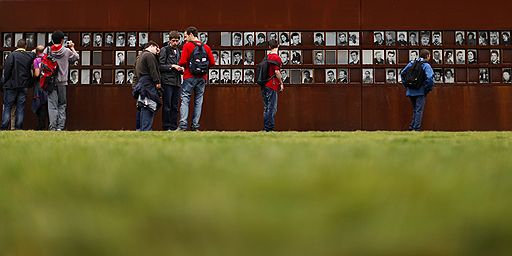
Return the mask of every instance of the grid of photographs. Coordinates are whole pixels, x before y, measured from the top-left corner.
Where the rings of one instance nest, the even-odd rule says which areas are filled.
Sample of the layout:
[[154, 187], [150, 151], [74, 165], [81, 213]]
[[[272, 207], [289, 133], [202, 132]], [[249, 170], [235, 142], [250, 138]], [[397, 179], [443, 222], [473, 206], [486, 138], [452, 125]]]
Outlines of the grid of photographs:
[[[278, 54], [283, 62], [281, 73], [286, 84], [322, 84], [333, 85], [340, 84], [369, 85], [382, 84], [397, 85], [401, 84], [400, 71], [407, 63], [419, 57], [420, 48], [430, 50], [435, 83], [443, 85], [458, 84], [511, 84], [512, 48], [510, 41], [510, 31], [480, 31], [476, 30], [430, 31], [394, 31], [386, 30], [364, 31], [314, 31], [263, 31], [199, 32], [198, 39], [212, 48], [216, 66], [209, 71], [208, 83], [215, 85], [254, 85], [256, 65], [260, 62], [268, 51], [267, 46], [268, 39], [276, 39], [280, 45]], [[80, 55], [80, 60], [70, 66], [69, 84], [84, 85], [129, 85], [133, 83], [135, 59], [150, 39], [165, 47], [169, 40], [169, 32], [135, 32], [131, 31], [103, 32], [67, 32], [65, 40], [72, 40], [75, 44], [75, 48]], [[0, 51], [3, 57], [0, 63], [0, 69], [11, 52], [16, 50], [15, 43], [22, 38], [26, 40], [28, 50], [32, 50], [38, 45], [47, 45], [51, 39], [51, 33], [45, 32], [22, 33], [14, 32], [2, 32], [0, 38]], [[179, 48], [184, 44], [184, 34], [180, 32]]]

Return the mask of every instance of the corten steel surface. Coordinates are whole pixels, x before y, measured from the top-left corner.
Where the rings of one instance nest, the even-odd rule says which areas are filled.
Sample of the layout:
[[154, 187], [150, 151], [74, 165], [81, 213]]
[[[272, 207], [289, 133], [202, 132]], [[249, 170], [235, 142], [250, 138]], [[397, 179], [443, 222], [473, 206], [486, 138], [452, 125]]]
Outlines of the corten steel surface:
[[[172, 2], [160, 0], [96, 0], [86, 1], [54, 0], [10, 1], [0, 0], [0, 32], [46, 32], [58, 29], [69, 31], [141, 31], [158, 32], [173, 29], [182, 30], [192, 24], [205, 31], [336, 31], [407, 30], [511, 30], [510, 13], [512, 4], [509, 0], [479, 1], [475, 0], [457, 1], [434, 0], [426, 2], [400, 0], [298, 1], [238, 1], [232, 0], [210, 1], [178, 1]], [[402, 130], [407, 127], [411, 112], [409, 102], [400, 86], [378, 85], [362, 86], [358, 83], [349, 85], [300, 85], [288, 87], [279, 97], [279, 104], [276, 122], [278, 130]], [[428, 96], [423, 128], [429, 130], [512, 130], [512, 87], [504, 86], [469, 84], [459, 84], [438, 87]], [[68, 117], [67, 128], [72, 130], [117, 129], [134, 129], [135, 111], [130, 87], [100, 86], [68, 86]], [[203, 130], [260, 130], [262, 121], [262, 106], [259, 88], [255, 86], [210, 86], [206, 90], [201, 124]], [[26, 128], [33, 128], [35, 123], [27, 102]], [[59, 5], [60, 12], [44, 12], [41, 8]], [[155, 119], [154, 129], [161, 129], [161, 110]], [[362, 47], [368, 44], [362, 35]], [[29, 17], [38, 17], [37, 22]]]

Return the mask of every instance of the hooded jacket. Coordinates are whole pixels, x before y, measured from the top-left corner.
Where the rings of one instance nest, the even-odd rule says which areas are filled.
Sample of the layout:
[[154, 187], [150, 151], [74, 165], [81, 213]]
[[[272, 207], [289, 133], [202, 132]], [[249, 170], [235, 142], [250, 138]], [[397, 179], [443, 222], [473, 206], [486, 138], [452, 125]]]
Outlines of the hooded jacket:
[[68, 79], [69, 65], [70, 61], [72, 63], [80, 59], [78, 53], [76, 53], [67, 48], [62, 46], [63, 45], [54, 45], [52, 46], [51, 47], [51, 54], [56, 58], [59, 68], [59, 73], [57, 79], [57, 85], [67, 85], [68, 83]]

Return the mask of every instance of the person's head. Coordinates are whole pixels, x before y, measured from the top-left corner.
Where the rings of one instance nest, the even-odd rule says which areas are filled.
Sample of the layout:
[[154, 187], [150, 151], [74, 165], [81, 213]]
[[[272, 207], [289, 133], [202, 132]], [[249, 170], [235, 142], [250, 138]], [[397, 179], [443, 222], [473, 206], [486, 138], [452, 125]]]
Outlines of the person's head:
[[180, 35], [178, 31], [170, 31], [169, 36], [169, 46], [173, 48], [175, 48], [179, 45], [180, 41]]
[[102, 39], [102, 38], [101, 34], [96, 34], [95, 37], [95, 42], [100, 43], [101, 43]]
[[276, 40], [277, 42], [277, 33], [273, 32], [271, 34], [270, 32], [269, 39], [270, 40]]
[[130, 70], [130, 72], [129, 70], [127, 74], [128, 78], [129, 79], [131, 79], [129, 80], [133, 79], [134, 75], [134, 71]]
[[357, 51], [352, 51], [350, 54], [351, 59], [353, 60], [357, 60], [359, 55], [359, 52]]
[[241, 33], [234, 33], [233, 37], [233, 41], [234, 45], [239, 45], [241, 44], [241, 40], [242, 36]]
[[364, 73], [364, 74], [366, 78], [370, 78], [371, 74], [369, 70], [366, 70]]
[[265, 34], [263, 33], [258, 33], [257, 38], [257, 43], [260, 44], [265, 42]]
[[252, 81], [254, 76], [254, 72], [251, 70], [247, 70], [244, 72], [245, 80], [248, 81]]
[[347, 71], [345, 70], [340, 70], [339, 73], [339, 78], [345, 78], [347, 75]]
[[35, 49], [36, 55], [39, 55], [43, 53], [45, 48], [43, 45], [37, 45], [37, 47]]
[[315, 59], [319, 61], [323, 61], [323, 53], [321, 51], [317, 51], [315, 54]]
[[393, 51], [388, 51], [387, 54], [387, 58], [390, 60], [394, 60], [395, 58], [396, 53]]
[[221, 52], [222, 58], [223, 59], [230, 59], [230, 53], [227, 51], [223, 51]]
[[468, 57], [468, 61], [473, 61], [475, 58], [475, 53], [472, 51], [468, 51], [468, 55], [467, 53]]
[[445, 54], [445, 58], [448, 59], [452, 58], [453, 56], [453, 52], [451, 51], [446, 51]]
[[440, 71], [439, 70], [435, 70], [434, 73], [434, 78], [436, 81], [440, 81], [442, 76]]
[[124, 60], [124, 53], [120, 52], [118, 52], [117, 55], [118, 60]]
[[430, 56], [430, 51], [426, 49], [422, 49], [420, 52], [420, 58], [422, 58], [428, 61], [430, 60], [431, 54]]
[[289, 39], [288, 36], [289, 35], [285, 33], [281, 33], [280, 37], [281, 43], [288, 43]]
[[90, 43], [90, 34], [86, 33], [88, 34], [83, 34], [82, 41], [83, 44], [85, 45]]
[[375, 59], [379, 59], [378, 60], [382, 59], [383, 55], [382, 57], [382, 52], [380, 51], [376, 51], [375, 54]]
[[223, 74], [223, 78], [226, 79], [230, 79], [230, 71], [228, 70], [224, 70], [222, 76]]
[[320, 42], [324, 41], [323, 40], [323, 34], [321, 33], [316, 33], [315, 36], [315, 41]]
[[399, 33], [398, 38], [399, 36], [399, 40], [404, 41], [405, 41], [405, 34], [403, 33]]
[[327, 72], [328, 81], [329, 80], [334, 80], [335, 79], [334, 76], [334, 71], [330, 70]]
[[273, 50], [277, 50], [279, 46], [278, 42], [276, 41], [278, 40], [272, 39], [268, 42], [269, 49]]
[[386, 40], [390, 41], [394, 40], [394, 37], [392, 32], [386, 32]]
[[291, 42], [293, 45], [297, 45], [300, 44], [300, 35], [296, 32], [295, 32], [291, 34]]
[[241, 71], [239, 70], [235, 70], [234, 73], [233, 77], [234, 76], [233, 80], [237, 80], [235, 81], [241, 80]]
[[234, 61], [240, 61], [241, 59], [241, 52], [236, 51], [236, 52], [233, 53], [233, 57]]
[[72, 70], [70, 74], [71, 80], [76, 81], [78, 78], [78, 71], [76, 70]]
[[62, 31], [54, 31], [52, 34], [51, 39], [52, 37], [52, 43], [56, 45], [62, 44], [64, 40], [65, 35], [64, 34]]
[[146, 46], [145, 50], [154, 54], [155, 55], [157, 55], [158, 54], [160, 49], [159, 45], [155, 42], [153, 41], [149, 41], [146, 45]]
[[434, 51], [433, 54], [433, 58], [436, 60], [440, 60], [441, 56], [441, 55], [440, 51]]
[[503, 32], [502, 35], [503, 41], [509, 41], [510, 37], [510, 34], [507, 32]]
[[445, 71], [445, 77], [449, 78], [453, 77], [453, 71], [450, 69], [449, 69]]
[[212, 54], [214, 58], [215, 61], [218, 62], [219, 56], [217, 51], [213, 51]]
[[463, 36], [462, 32], [457, 32], [456, 35], [456, 42], [462, 42], [463, 40]]
[[441, 33], [438, 31], [434, 32], [433, 33], [433, 42], [438, 43], [442, 42], [441, 41]]
[[499, 54], [497, 50], [492, 50], [491, 53], [491, 61], [496, 62], [497, 62]]
[[283, 78], [287, 78], [288, 77], [288, 73], [286, 69], [281, 69], [280, 71]]
[[499, 43], [498, 32], [491, 32], [490, 35], [490, 39], [491, 43], [495, 45]]
[[377, 32], [376, 34], [375, 32], [375, 41], [378, 42], [382, 42], [383, 40], [383, 36], [381, 32]]
[[128, 40], [129, 45], [131, 46], [135, 46], [136, 42], [136, 38], [135, 34], [130, 34]]
[[93, 75], [96, 80], [100, 80], [101, 76], [100, 72], [98, 71], [94, 71]]
[[458, 51], [456, 54], [457, 58], [459, 61], [464, 60], [464, 53], [462, 51]]
[[469, 32], [468, 35], [467, 34], [469, 40], [474, 40], [475, 38], [475, 34], [473, 32]]
[[305, 70], [303, 73], [306, 78], [309, 78], [311, 75], [309, 70]]
[[347, 37], [345, 33], [340, 33], [339, 32], [338, 37], [339, 42], [342, 42], [343, 43], [347, 41]]
[[118, 34], [117, 37], [117, 44], [120, 45], [124, 45], [125, 41], [123, 40], [125, 39], [124, 34]]
[[25, 39], [19, 39], [17, 42], [16, 47], [19, 48], [26, 49], [27, 44]]
[[253, 34], [250, 34], [250, 33], [246, 35], [246, 40], [248, 43], [252, 43], [254, 42], [254, 38]]
[[511, 78], [511, 74], [509, 73], [512, 72], [508, 69], [507, 69], [503, 71], [503, 80], [509, 82]]
[[424, 45], [429, 45], [430, 41], [429, 35], [425, 33], [426, 34], [422, 34], [421, 39], [421, 44]]
[[117, 71], [116, 76], [116, 80], [120, 82], [124, 81], [124, 72], [122, 71]]
[[387, 79], [395, 79], [395, 71], [393, 70], [388, 70], [387, 73]]
[[416, 51], [412, 51], [410, 54], [411, 59], [414, 60], [418, 57], [418, 52]]
[[254, 56], [252, 55], [254, 55], [252, 51], [245, 51], [244, 53], [245, 59], [246, 61], [251, 62], [254, 60]]
[[110, 33], [106, 35], [106, 43], [110, 43], [109, 44], [113, 43], [113, 35]]
[[12, 44], [12, 35], [10, 34], [6, 34], [4, 37], [4, 45], [8, 45], [10, 47]]
[[217, 70], [212, 70], [210, 73], [210, 79], [214, 79], [214, 80], [218, 79], [218, 75], [219, 75]]
[[192, 27], [192, 26], [186, 29], [184, 33], [185, 39], [185, 40], [191, 42], [189, 41], [194, 41], [197, 39], [198, 33], [198, 29], [196, 27]]
[[417, 37], [416, 33], [412, 32], [410, 34], [410, 41], [412, 42], [416, 42], [417, 41]]
[[288, 63], [289, 59], [289, 55], [288, 51], [282, 51], [280, 54], [281, 59], [283, 63]]
[[[206, 43], [207, 41], [207, 34], [205, 33], [201, 33], [200, 32], [199, 37], [201, 41], [201, 42]], [[178, 40], [179, 38], [179, 33], [178, 35]]]

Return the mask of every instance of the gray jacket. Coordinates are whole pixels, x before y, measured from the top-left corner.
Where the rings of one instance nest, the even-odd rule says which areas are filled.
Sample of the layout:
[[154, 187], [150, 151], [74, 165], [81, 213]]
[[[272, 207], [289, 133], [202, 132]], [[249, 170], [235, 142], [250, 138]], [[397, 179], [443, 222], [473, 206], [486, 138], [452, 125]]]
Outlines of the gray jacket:
[[52, 49], [52, 55], [56, 58], [59, 68], [59, 72], [57, 80], [58, 81], [57, 85], [66, 85], [68, 84], [68, 80], [69, 64], [79, 60], [79, 56], [78, 53], [76, 53], [65, 47], [61, 47], [60, 49], [56, 50], [56, 51]]

